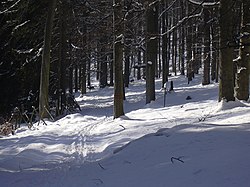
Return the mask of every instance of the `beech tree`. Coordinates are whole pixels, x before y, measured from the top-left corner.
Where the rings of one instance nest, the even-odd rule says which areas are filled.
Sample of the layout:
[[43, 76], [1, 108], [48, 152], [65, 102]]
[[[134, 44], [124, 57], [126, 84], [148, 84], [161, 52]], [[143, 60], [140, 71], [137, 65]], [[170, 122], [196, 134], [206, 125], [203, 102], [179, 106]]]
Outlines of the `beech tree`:
[[250, 1], [248, 0], [244, 0], [242, 1], [241, 14], [241, 24], [240, 41], [239, 58], [237, 62], [236, 84], [236, 89], [235, 87], [236, 95], [238, 99], [247, 101], [249, 97], [249, 77], [250, 57]]
[[227, 101], [233, 101], [235, 100], [234, 95], [234, 85], [233, 64], [233, 48], [232, 44], [233, 36], [233, 24], [232, 26], [233, 18], [233, 12], [232, 7], [234, 3], [234, 0], [220, 0], [220, 6], [219, 10], [220, 14], [219, 22], [220, 28], [220, 70], [219, 91], [219, 101], [223, 100], [223, 99]]
[[114, 68], [114, 114], [114, 118], [117, 118], [123, 115], [124, 115], [123, 102], [124, 89], [123, 88], [123, 49], [124, 39], [123, 18], [123, 11], [122, 13], [123, 7], [123, 1], [121, 0], [113, 0], [114, 13], [113, 17], [114, 35], [114, 52], [113, 50], [114, 56], [113, 54], [114, 60], [113, 64]]
[[202, 11], [204, 11], [204, 61], [203, 76], [202, 85], [206, 85], [210, 84], [210, 62], [211, 58], [210, 49], [210, 24], [208, 22], [210, 18], [210, 13], [209, 9], [206, 8]]
[[147, 34], [146, 43], [146, 103], [150, 103], [150, 102], [155, 100], [155, 69], [157, 61], [158, 36], [158, 3], [153, 0], [149, 1], [147, 1], [146, 8], [146, 36]]

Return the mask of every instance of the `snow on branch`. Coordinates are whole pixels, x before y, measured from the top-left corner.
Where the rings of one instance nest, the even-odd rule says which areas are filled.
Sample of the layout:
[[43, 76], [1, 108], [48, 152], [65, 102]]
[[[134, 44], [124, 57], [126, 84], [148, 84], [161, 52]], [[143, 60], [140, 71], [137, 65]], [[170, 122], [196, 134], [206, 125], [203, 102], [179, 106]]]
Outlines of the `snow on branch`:
[[[209, 2], [203, 1], [202, 6], [216, 6], [220, 4], [219, 0], [215, 2]], [[198, 0], [199, 1], [196, 0], [188, 0], [189, 2], [195, 5], [199, 5], [198, 6], [202, 3]]]
[[71, 47], [73, 47], [73, 49], [80, 50], [84, 49], [83, 48], [75, 45], [72, 43], [71, 42]]
[[149, 4], [149, 8], [151, 6], [153, 6], [157, 3], [161, 1], [162, 0], [157, 0]]
[[12, 32], [12, 34], [21, 27], [28, 23], [29, 22], [31, 21], [29, 20], [26, 21], [16, 26], [15, 27]]
[[200, 17], [202, 16], [203, 10], [201, 10], [201, 12], [196, 14], [187, 16], [181, 19], [177, 24], [172, 27], [167, 31], [166, 32], [161, 34], [161, 36], [163, 36], [172, 32], [186, 21], [193, 18]]
[[166, 12], [169, 10], [170, 10], [177, 0], [173, 0], [175, 1], [172, 1], [170, 5], [163, 11], [162, 12], [159, 16], [159, 18]]
[[11, 9], [18, 5], [18, 3], [22, 0], [19, 0], [16, 2], [11, 6], [5, 10], [0, 12], [0, 14], [2, 14], [6, 13]]

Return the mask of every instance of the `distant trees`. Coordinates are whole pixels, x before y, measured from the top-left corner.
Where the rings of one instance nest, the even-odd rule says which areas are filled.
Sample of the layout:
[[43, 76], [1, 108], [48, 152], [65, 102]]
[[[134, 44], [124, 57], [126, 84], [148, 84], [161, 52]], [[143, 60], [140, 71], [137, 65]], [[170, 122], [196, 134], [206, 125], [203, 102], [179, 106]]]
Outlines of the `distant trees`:
[[[124, 0], [80, 1], [76, 0], [66, 1], [58, 0], [37, 2], [25, 0], [21, 1], [17, 0], [1, 2], [0, 11], [0, 22], [2, 26], [0, 30], [0, 79], [1, 88], [0, 97], [0, 113], [9, 113], [16, 105], [26, 110], [33, 105], [37, 108], [39, 103], [39, 110], [41, 117], [48, 117], [48, 111], [53, 115], [61, 115], [67, 112], [66, 94], [80, 91], [82, 95], [93, 88], [93, 81], [98, 81], [100, 89], [109, 86], [114, 86], [114, 118], [124, 114], [123, 107], [123, 100], [130, 83], [131, 79], [146, 79], [146, 104], [155, 100], [155, 78], [162, 78], [162, 88], [168, 80], [169, 76], [179, 74], [186, 76], [188, 84], [195, 78], [195, 74], [202, 73], [203, 79], [201, 84], [205, 85], [219, 81], [219, 100], [224, 99], [228, 101], [234, 100], [235, 98], [247, 100], [249, 96], [249, 54], [249, 4], [247, 0], [237, 1], [231, 0], [227, 1], [223, 0], [164, 0], [160, 1]], [[53, 4], [54, 19], [46, 23], [48, 7]], [[204, 71], [199, 71], [200, 67]], [[41, 82], [39, 91], [39, 81]], [[44, 32], [46, 28], [48, 32]]]

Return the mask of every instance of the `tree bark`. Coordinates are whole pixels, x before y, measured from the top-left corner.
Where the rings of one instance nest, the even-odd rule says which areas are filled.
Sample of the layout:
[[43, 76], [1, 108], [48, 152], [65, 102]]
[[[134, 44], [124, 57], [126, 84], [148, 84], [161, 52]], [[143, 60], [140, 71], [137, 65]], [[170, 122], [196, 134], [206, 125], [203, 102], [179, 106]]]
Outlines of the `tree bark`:
[[[168, 81], [167, 60], [167, 35], [163, 35], [162, 38], [162, 88], [163, 88], [165, 83]], [[167, 12], [162, 15], [162, 33], [165, 33], [167, 30]], [[162, 4], [164, 10], [167, 6], [167, 4], [165, 0]]]
[[204, 61], [203, 76], [202, 85], [206, 85], [210, 84], [210, 52], [210, 26], [208, 22], [209, 20], [209, 11], [208, 9], [204, 9], [204, 41], [204, 56], [205, 54]]
[[219, 94], [219, 101], [223, 100], [223, 99], [227, 101], [233, 101], [235, 100], [234, 95], [234, 84], [233, 63], [233, 47], [229, 44], [232, 44], [233, 35], [232, 34], [233, 12], [232, 7], [231, 7], [234, 2], [233, 0], [220, 0], [220, 9], [219, 7], [220, 17], [219, 23], [220, 25], [220, 67]]
[[[157, 55], [158, 49], [157, 51], [158, 42], [157, 38], [158, 30], [158, 8], [156, 4], [157, 3], [151, 4], [151, 7], [148, 7], [148, 8], [146, 12], [146, 25], [147, 25], [146, 29], [147, 33], [146, 52], [146, 64], [147, 62], [146, 69], [146, 103], [150, 103], [150, 102], [155, 100], [155, 69], [157, 61]], [[150, 1], [151, 3], [154, 1]]]
[[235, 92], [236, 90], [236, 96], [239, 100], [243, 100], [247, 101], [249, 97], [249, 75], [250, 55], [250, 48], [249, 43], [250, 45], [250, 39], [249, 35], [245, 36], [245, 35], [250, 33], [250, 27], [249, 23], [250, 19], [250, 1], [248, 0], [243, 0], [242, 5], [241, 25], [241, 29], [240, 52], [239, 50], [240, 59], [237, 64], [236, 83], [236, 87]]
[[124, 66], [125, 64], [124, 71], [124, 85], [125, 87], [129, 87], [129, 83], [130, 71], [130, 52], [128, 48], [129, 47], [124, 47], [126, 48], [125, 51], [125, 61]]
[[66, 6], [64, 2], [60, 2], [60, 18], [59, 22], [60, 32], [59, 54], [58, 76], [58, 95], [59, 93], [57, 100], [58, 98], [58, 108], [57, 115], [61, 115], [63, 112], [65, 103], [66, 103], [65, 93], [66, 93], [66, 50], [67, 46], [66, 29], [66, 19], [65, 15], [67, 15], [67, 11], [65, 6]]
[[[178, 52], [180, 53], [181, 65], [180, 64], [181, 68], [180, 69], [181, 75], [185, 75], [185, 29], [183, 25], [180, 29], [182, 31], [180, 32], [181, 38], [181, 43], [180, 47], [181, 45], [180, 49], [182, 49]], [[183, 0], [180, 1], [181, 11], [181, 19], [184, 18], [185, 14], [185, 9]]]
[[48, 12], [45, 29], [44, 40], [44, 47], [42, 57], [41, 71], [40, 80], [40, 84], [39, 103], [39, 114], [40, 118], [48, 118], [49, 116], [48, 109], [49, 111], [49, 102], [48, 104], [49, 97], [48, 93], [49, 87], [49, 80], [50, 62], [50, 58], [51, 42], [53, 26], [54, 15], [55, 15], [56, 0], [51, 0], [49, 3], [49, 7]]
[[123, 7], [122, 4], [122, 0], [113, 0], [114, 8], [113, 25], [114, 23], [114, 32], [115, 36], [114, 41], [114, 64], [113, 62], [114, 70], [114, 118], [117, 118], [123, 115], [124, 115], [123, 100], [124, 91], [123, 86], [124, 88], [123, 81], [123, 45], [124, 40], [123, 15], [122, 11]]

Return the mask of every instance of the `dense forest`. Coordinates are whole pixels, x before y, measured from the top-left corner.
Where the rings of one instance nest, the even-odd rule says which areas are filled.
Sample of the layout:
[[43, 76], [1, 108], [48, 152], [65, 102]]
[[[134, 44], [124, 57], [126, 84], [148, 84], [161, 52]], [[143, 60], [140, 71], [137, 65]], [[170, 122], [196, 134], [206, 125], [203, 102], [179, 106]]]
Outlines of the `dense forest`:
[[75, 107], [74, 92], [80, 92], [85, 95], [88, 89], [94, 89], [92, 81], [99, 81], [99, 87], [103, 88], [109, 86], [114, 87], [114, 118], [124, 115], [123, 100], [127, 98], [124, 87], [129, 87], [130, 81], [144, 79], [146, 80], [146, 104], [155, 100], [155, 79], [162, 78], [162, 88], [167, 81], [169, 76], [180, 74], [187, 77], [187, 84], [194, 79], [196, 74], [203, 73], [202, 85], [207, 85], [213, 82], [220, 82], [218, 100], [232, 101], [236, 98], [240, 100], [248, 100], [249, 95], [250, 27], [250, 1], [246, 0], [103, 0], [50, 0], [39, 1], [31, 0], [2, 0], [0, 4], [0, 87], [0, 116], [8, 120], [17, 106], [20, 113], [30, 115], [34, 113], [42, 118], [49, 118], [62, 115]]

